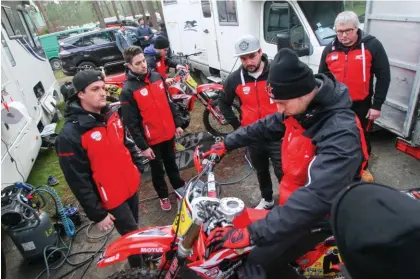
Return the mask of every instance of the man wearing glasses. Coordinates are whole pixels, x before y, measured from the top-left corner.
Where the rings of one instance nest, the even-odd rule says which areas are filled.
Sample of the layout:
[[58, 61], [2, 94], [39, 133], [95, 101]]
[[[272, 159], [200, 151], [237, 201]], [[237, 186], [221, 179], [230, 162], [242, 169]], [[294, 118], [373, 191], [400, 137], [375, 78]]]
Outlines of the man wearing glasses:
[[166, 37], [160, 36], [155, 39], [154, 43], [150, 45], [144, 49], [144, 54], [147, 60], [147, 64], [151, 71], [155, 71], [159, 73], [165, 80], [166, 84], [169, 85], [173, 84], [174, 80], [173, 78], [167, 78], [167, 71], [169, 67], [176, 68], [177, 70], [183, 67], [182, 65], [177, 65], [177, 63], [167, 57], [169, 46], [170, 46], [169, 41]]
[[[351, 11], [346, 11], [339, 14], [335, 21], [336, 38], [328, 45], [325, 48], [322, 55], [318, 72], [321, 73], [331, 72], [337, 80], [347, 85], [353, 102], [352, 109], [360, 119], [362, 126], [365, 131], [369, 154], [371, 150], [369, 138], [366, 132], [369, 132], [372, 122], [376, 119], [380, 117], [382, 105], [385, 101], [390, 82], [390, 67], [387, 55], [380, 41], [373, 36], [364, 34], [362, 30], [358, 28], [360, 23], [356, 14]], [[362, 179], [368, 182], [373, 182], [374, 178], [368, 169], [366, 164]], [[373, 77], [376, 76], [376, 82], [373, 87]]]

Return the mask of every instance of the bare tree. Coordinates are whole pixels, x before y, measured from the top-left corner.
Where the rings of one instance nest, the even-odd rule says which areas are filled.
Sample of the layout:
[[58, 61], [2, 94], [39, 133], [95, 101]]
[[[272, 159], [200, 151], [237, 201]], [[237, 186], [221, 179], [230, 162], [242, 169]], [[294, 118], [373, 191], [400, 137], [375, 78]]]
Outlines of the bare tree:
[[155, 9], [154, 9], [152, 1], [145, 1], [146, 7], [147, 10], [150, 15], [150, 17], [153, 27], [156, 28], [157, 26], [157, 19]]
[[105, 24], [103, 15], [100, 9], [99, 4], [97, 1], [92, 1], [92, 6], [97, 17], [99, 22], [99, 26], [102, 28], [105, 28], [106, 26]]
[[161, 1], [157, 1], [158, 8], [161, 19], [162, 22], [165, 23], [163, 11], [162, 5]]
[[35, 3], [42, 15], [47, 26], [48, 32], [54, 32], [55, 30], [54, 26], [51, 23], [48, 17], [45, 7], [41, 1], [35, 1]]
[[122, 2], [123, 1], [119, 1], [121, 7], [124, 15], [124, 19], [127, 15], [127, 13], [125, 11], [124, 6]]
[[134, 20], [135, 18], [135, 13], [136, 15], [132, 1], [128, 1], [130, 7], [131, 13], [133, 17]]
[[142, 3], [142, 1], [138, 1], [138, 6], [140, 10], [140, 13], [144, 19], [145, 14], [144, 7]]
[[101, 1], [102, 6], [105, 6], [106, 9], [109, 17], [113, 16], [112, 15], [112, 14], [107, 2], [109, 1]]
[[120, 19], [117, 8], [116, 3], [115, 1], [111, 1], [114, 11], [115, 14], [118, 21], [120, 20]]

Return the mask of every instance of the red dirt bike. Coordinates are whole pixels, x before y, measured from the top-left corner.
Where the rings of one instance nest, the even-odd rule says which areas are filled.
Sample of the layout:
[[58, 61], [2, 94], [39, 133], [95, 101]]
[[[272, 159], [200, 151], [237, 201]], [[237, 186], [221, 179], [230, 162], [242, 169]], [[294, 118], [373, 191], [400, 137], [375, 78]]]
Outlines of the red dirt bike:
[[[133, 278], [143, 279], [160, 278], [170, 279], [179, 278], [237, 278], [237, 271], [244, 263], [253, 246], [242, 249], [222, 249], [211, 253], [204, 245], [210, 232], [220, 226], [231, 226], [242, 228], [259, 219], [264, 218], [268, 211], [245, 208], [244, 203], [241, 199], [233, 197], [219, 198], [220, 186], [215, 179], [214, 168], [220, 158], [210, 150], [202, 154], [198, 146], [194, 153], [194, 164], [198, 174], [187, 183], [186, 194], [179, 204], [178, 213], [172, 225], [143, 228], [123, 236], [112, 243], [105, 250], [97, 264], [100, 268], [125, 260], [128, 256], [140, 254], [142, 259], [142, 267], [118, 272], [109, 277], [114, 279]], [[334, 237], [330, 237], [294, 263], [300, 273], [308, 278], [339, 278], [340, 272], [333, 266], [328, 265], [328, 274], [324, 274], [324, 257], [334, 252], [340, 262], [342, 262], [334, 242]], [[322, 229], [315, 229], [312, 233], [318, 233]], [[207, 181], [200, 180], [203, 176], [207, 176]]]
[[[203, 122], [206, 130], [214, 136], [225, 136], [234, 130], [226, 121], [218, 106], [218, 94], [223, 90], [223, 86], [217, 83], [213, 83], [198, 85], [189, 72], [188, 61], [189, 57], [201, 54], [201, 52], [185, 55], [180, 53], [172, 58], [179, 58], [180, 64], [187, 65], [182, 69], [178, 70], [174, 76], [175, 82], [169, 87], [169, 91], [176, 106], [179, 114], [178, 116], [182, 118], [184, 123], [183, 129], [188, 127], [190, 120], [190, 114], [193, 110], [197, 99], [202, 103], [205, 108], [203, 115]], [[105, 81], [106, 87], [110, 93], [111, 98], [115, 98], [115, 101], [118, 101], [118, 96], [126, 78], [125, 73], [111, 76], [106, 76]], [[240, 118], [240, 106], [234, 102], [233, 110], [237, 117]]]

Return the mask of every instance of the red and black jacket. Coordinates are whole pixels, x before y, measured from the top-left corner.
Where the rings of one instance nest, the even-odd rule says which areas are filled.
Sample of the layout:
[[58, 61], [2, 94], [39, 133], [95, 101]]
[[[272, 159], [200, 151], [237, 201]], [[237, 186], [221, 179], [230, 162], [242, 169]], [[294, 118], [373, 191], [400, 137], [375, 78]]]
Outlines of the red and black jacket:
[[167, 72], [170, 67], [172, 68], [176, 68], [177, 64], [176, 62], [169, 58], [165, 56], [166, 57], [161, 57], [160, 55], [155, 52], [151, 53], [145, 52], [145, 55], [147, 63], [148, 68], [152, 71], [156, 71], [157, 72], [165, 79], [167, 79]]
[[[264, 63], [264, 69], [260, 76], [256, 79], [248, 74], [248, 73], [242, 66], [230, 75], [229, 75], [224, 84], [224, 91], [219, 94], [219, 106], [227, 122], [232, 125], [235, 129], [241, 126], [245, 126], [253, 123], [258, 120], [276, 112], [277, 110], [275, 103], [270, 99], [266, 92], [266, 82], [268, 77], [269, 65], [268, 60], [264, 54], [261, 59]], [[239, 99], [241, 104], [241, 120], [239, 121], [232, 110], [232, 105], [236, 95]]]
[[[356, 115], [350, 108], [352, 103], [346, 86], [321, 74], [315, 76], [320, 89], [305, 113], [297, 116], [285, 117], [278, 113], [266, 117], [249, 126], [242, 127], [227, 136], [224, 141], [227, 150], [231, 150], [249, 145], [254, 142], [278, 140], [283, 138], [282, 149], [282, 165], [284, 174], [280, 186], [282, 206], [273, 208], [264, 219], [258, 220], [249, 226], [252, 241], [259, 246], [269, 245], [275, 243], [286, 250], [304, 233], [308, 231], [329, 214], [333, 201], [340, 191], [353, 182], [360, 180], [360, 173], [368, 157], [364, 134]], [[282, 194], [284, 186], [287, 192]]]
[[127, 73], [127, 80], [124, 84], [120, 97], [121, 107], [124, 124], [128, 127], [129, 131], [133, 138], [136, 145], [142, 150], [149, 148], [149, 146], [170, 140], [175, 136], [175, 128], [181, 126], [180, 120], [176, 116], [176, 110], [167, 92], [167, 87], [161, 75], [155, 72], [148, 72], [146, 75], [140, 76], [129, 70]]
[[[358, 33], [359, 39], [355, 45], [351, 47], [345, 47], [336, 39], [325, 47], [322, 55], [318, 72], [321, 73], [331, 72], [339, 82], [346, 84], [349, 89], [352, 101], [360, 101], [364, 100], [368, 97], [373, 98], [373, 103], [371, 107], [374, 109], [380, 110], [385, 100], [390, 83], [390, 67], [387, 55], [380, 41], [370, 35], [365, 35], [359, 28]], [[377, 79], [374, 91], [373, 81], [374, 75]]]
[[90, 220], [98, 222], [104, 219], [107, 215], [107, 211], [117, 207], [136, 193], [140, 184], [140, 175], [141, 159], [138, 155], [135, 144], [126, 133], [116, 108], [105, 107], [100, 114], [90, 113], [82, 108], [76, 101], [67, 105], [65, 111], [65, 118], [66, 122], [56, 140], [56, 149], [59, 159], [59, 163], [69, 186]]

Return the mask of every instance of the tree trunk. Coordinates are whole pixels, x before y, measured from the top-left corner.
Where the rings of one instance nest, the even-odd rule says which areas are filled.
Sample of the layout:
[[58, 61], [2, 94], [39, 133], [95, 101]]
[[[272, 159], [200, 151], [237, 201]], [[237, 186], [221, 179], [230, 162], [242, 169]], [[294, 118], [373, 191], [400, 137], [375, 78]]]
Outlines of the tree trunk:
[[109, 17], [112, 17], [112, 13], [108, 5], [108, 1], [102, 1], [103, 5], [105, 6]]
[[106, 26], [105, 24], [103, 15], [100, 9], [99, 4], [97, 1], [92, 1], [91, 3], [99, 22], [99, 26], [102, 28], [105, 28]]
[[127, 13], [125, 11], [122, 1], [119, 1], [119, 3], [122, 9], [124, 15], [124, 19], [127, 15]]
[[45, 7], [41, 1], [35, 1], [35, 3], [42, 15], [46, 24], [47, 28], [49, 33], [54, 32], [55, 32], [55, 28], [54, 27], [51, 23], [48, 17]]
[[157, 28], [157, 20], [155, 10], [151, 1], [145, 1], [146, 7], [147, 10], [150, 15], [150, 19], [153, 26], [153, 28]]
[[158, 8], [160, 15], [162, 23], [166, 23], [165, 22], [163, 11], [162, 5], [161, 1], [157, 1]]
[[144, 19], [145, 15], [144, 6], [143, 7], [142, 1], [138, 1], [138, 6], [140, 10], [140, 13]]
[[131, 13], [133, 17], [133, 20], [135, 20], [135, 15], [136, 15], [132, 1], [128, 1], [130, 7]]
[[117, 8], [116, 3], [115, 1], [111, 1], [114, 11], [115, 14], [118, 21], [120, 20], [120, 19]]

